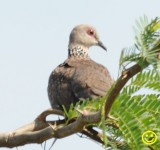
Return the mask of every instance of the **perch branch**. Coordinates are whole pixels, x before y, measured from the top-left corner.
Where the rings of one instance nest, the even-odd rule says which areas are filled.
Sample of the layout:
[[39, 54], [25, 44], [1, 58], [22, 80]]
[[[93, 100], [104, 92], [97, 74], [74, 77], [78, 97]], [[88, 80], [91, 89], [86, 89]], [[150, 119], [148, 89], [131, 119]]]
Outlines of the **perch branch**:
[[63, 114], [59, 112], [57, 113], [57, 110], [52, 109], [54, 110], [49, 109], [41, 113], [34, 121], [29, 124], [25, 125], [25, 126], [15, 130], [15, 131], [3, 133], [0, 133], [0, 147], [10, 147], [10, 148], [24, 145], [30, 143], [41, 143], [51, 138], [62, 138], [70, 135], [77, 132], [81, 132], [86, 124], [91, 123], [98, 122], [100, 121], [100, 117], [98, 113], [96, 114], [87, 115], [85, 116], [83, 115], [77, 119], [73, 122], [67, 125], [65, 124], [65, 120], [50, 121], [46, 121], [45, 117], [48, 115], [56, 113], [57, 114], [61, 115]]
[[[75, 133], [80, 132], [86, 135], [96, 141], [100, 143], [103, 143], [102, 139], [101, 139], [98, 134], [99, 133], [95, 134], [95, 131], [91, 130], [86, 131], [86, 127], [87, 125], [100, 122], [101, 118], [101, 112], [99, 111], [94, 113], [88, 114], [83, 114], [79, 117], [68, 124], [65, 123], [65, 119], [61, 120], [51, 121], [46, 121], [46, 117], [51, 114], [54, 114], [64, 116], [64, 114], [62, 111], [53, 109], [48, 109], [40, 114], [33, 122], [11, 132], [4, 133], [0, 133], [0, 147], [15, 147], [23, 145], [30, 143], [41, 143], [51, 138], [63, 138], [67, 136], [71, 135]], [[129, 79], [142, 70], [142, 68], [137, 64], [136, 64], [125, 71], [117, 81], [112, 91], [110, 92], [106, 102], [105, 109], [106, 118], [109, 117], [109, 113], [113, 104], [113, 103], [121, 90]]]

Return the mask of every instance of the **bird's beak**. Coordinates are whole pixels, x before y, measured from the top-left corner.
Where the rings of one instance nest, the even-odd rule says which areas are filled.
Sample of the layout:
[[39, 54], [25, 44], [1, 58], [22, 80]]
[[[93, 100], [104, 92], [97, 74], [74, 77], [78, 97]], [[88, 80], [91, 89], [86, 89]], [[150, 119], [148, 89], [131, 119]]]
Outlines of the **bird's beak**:
[[101, 41], [100, 42], [99, 40], [97, 45], [104, 49], [106, 52], [107, 50], [107, 49]]

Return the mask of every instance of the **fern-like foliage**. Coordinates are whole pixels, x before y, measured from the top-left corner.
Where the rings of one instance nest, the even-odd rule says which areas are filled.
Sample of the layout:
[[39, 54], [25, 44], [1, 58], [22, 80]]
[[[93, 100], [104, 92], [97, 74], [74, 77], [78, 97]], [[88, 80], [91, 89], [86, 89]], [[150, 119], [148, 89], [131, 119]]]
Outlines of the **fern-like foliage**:
[[147, 70], [149, 71], [144, 71], [138, 74], [136, 77], [132, 78], [130, 84], [124, 87], [122, 93], [127, 93], [125, 94], [131, 95], [136, 92], [142, 89], [142, 88], [146, 88], [151, 90], [152, 88], [152, 91], [160, 92], [160, 78], [159, 73], [155, 70]]
[[160, 18], [157, 17], [154, 19], [149, 23], [147, 17], [145, 16], [142, 18], [140, 18], [140, 21], [137, 21], [137, 27], [134, 28], [136, 33], [134, 47], [128, 48], [123, 49], [121, 55], [119, 65], [120, 63], [120, 70], [122, 70], [121, 67], [123, 67], [129, 64], [130, 63], [134, 62], [138, 63], [137, 62], [141, 65], [145, 61], [149, 63], [150, 64], [154, 65], [154, 67], [156, 67], [160, 66]]
[[121, 52], [119, 63], [119, 74], [123, 73], [122, 72], [125, 68], [127, 66], [131, 63], [138, 63], [140, 58], [139, 52], [136, 48], [135, 46], [128, 48], [124, 48]]
[[[145, 150], [149, 149], [158, 150], [160, 149], [160, 93], [160, 75], [158, 71], [158, 67], [160, 67], [160, 18], [157, 17], [149, 22], [146, 16], [144, 18], [140, 18], [140, 20], [137, 24], [135, 40], [136, 41], [133, 47], [124, 49], [122, 51], [119, 64], [120, 68], [120, 74], [128, 67], [134, 64], [134, 63], [138, 63], [142, 68], [147, 65], [149, 67], [141, 72], [131, 79], [131, 81], [124, 87], [119, 95], [116, 100], [112, 108], [111, 115], [118, 119], [119, 132], [115, 133], [112, 132], [117, 138], [126, 142], [129, 147], [126, 149], [137, 150]], [[142, 135], [146, 130], [150, 130], [155, 132], [158, 137], [158, 139], [154, 144], [150, 145], [146, 145], [142, 140]]]
[[[141, 137], [144, 131], [150, 130], [154, 131], [158, 135], [160, 131], [160, 121], [158, 122], [160, 114], [160, 94], [147, 94], [148, 90], [142, 95], [137, 93], [141, 93], [139, 91], [143, 88], [147, 88], [151, 91], [155, 91], [156, 93], [160, 93], [160, 78], [158, 73], [152, 70], [153, 71], [146, 71], [139, 73], [136, 77], [131, 80], [130, 84], [124, 87], [121, 93], [117, 99], [116, 103], [119, 102], [118, 107], [117, 105], [115, 109], [113, 106], [113, 113], [116, 117], [120, 118], [120, 129], [125, 137], [126, 139], [130, 139], [129, 144], [132, 148], [133, 149], [145, 149], [147, 146], [142, 142]], [[157, 140], [156, 145], [153, 146], [158, 150], [159, 145]], [[117, 110], [119, 111], [114, 111]]]
[[[149, 149], [158, 150], [160, 149], [160, 75], [158, 71], [158, 65], [160, 61], [159, 57], [160, 49], [160, 19], [156, 18], [149, 23], [147, 17], [143, 17], [145, 18], [140, 18], [140, 22], [137, 22], [136, 35], [135, 37], [136, 41], [135, 46], [131, 48], [123, 49], [120, 59], [120, 71], [122, 72], [125, 68], [134, 63], [139, 63], [143, 68], [143, 64], [148, 64], [149, 68], [145, 69], [140, 73], [135, 76], [122, 90], [117, 99], [112, 109], [111, 114], [119, 120], [119, 129], [122, 135], [116, 135], [122, 137], [126, 142], [132, 150], [145, 150]], [[142, 139], [142, 135], [146, 130], [150, 130], [155, 132], [158, 137], [158, 139], [155, 143], [151, 145], [147, 145], [143, 143]]]
[[[111, 114], [115, 117], [119, 119], [119, 128], [122, 133], [123, 136], [130, 147], [131, 149], [140, 150], [146, 149], [147, 145], [144, 144], [142, 140], [142, 135], [144, 131], [150, 130], [154, 131], [158, 136], [160, 132], [160, 120], [159, 122], [160, 116], [160, 95], [156, 94], [145, 94], [141, 95], [141, 94], [131, 96], [123, 91], [117, 99], [114, 106], [113, 106]], [[159, 141], [156, 141], [156, 142], [153, 146], [157, 148], [154, 150], [158, 150], [159, 145]]]
[[148, 24], [148, 20], [146, 16], [143, 17], [145, 18], [140, 18], [140, 19], [139, 23], [137, 20], [137, 28], [134, 29], [138, 32], [137, 33], [135, 37], [136, 41], [136, 44], [135, 44], [138, 50], [142, 52], [141, 53], [142, 57], [146, 58], [150, 58], [154, 56], [160, 51], [160, 18], [157, 17], [149, 23]]

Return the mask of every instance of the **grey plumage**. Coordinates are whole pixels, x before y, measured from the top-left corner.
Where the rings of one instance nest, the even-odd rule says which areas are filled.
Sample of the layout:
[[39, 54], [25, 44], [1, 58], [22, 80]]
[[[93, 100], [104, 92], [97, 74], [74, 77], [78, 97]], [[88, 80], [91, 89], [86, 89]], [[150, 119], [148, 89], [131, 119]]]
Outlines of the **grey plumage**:
[[106, 49], [104, 45], [100, 41], [96, 29], [91, 26], [87, 25], [79, 25], [74, 28], [71, 33], [70, 36], [68, 55], [68, 59], [63, 63], [58, 66], [51, 74], [49, 79], [48, 88], [48, 94], [51, 105], [53, 108], [62, 109], [62, 105], [64, 105], [68, 111], [69, 108], [71, 103], [75, 104], [80, 99], [85, 99], [87, 98], [92, 99], [92, 98], [104, 96], [109, 89], [113, 83], [113, 80], [110, 75], [108, 71], [105, 67], [100, 64], [99, 64], [94, 61], [89, 57], [88, 52], [89, 47], [93, 46], [94, 45], [98, 45], [104, 49]]

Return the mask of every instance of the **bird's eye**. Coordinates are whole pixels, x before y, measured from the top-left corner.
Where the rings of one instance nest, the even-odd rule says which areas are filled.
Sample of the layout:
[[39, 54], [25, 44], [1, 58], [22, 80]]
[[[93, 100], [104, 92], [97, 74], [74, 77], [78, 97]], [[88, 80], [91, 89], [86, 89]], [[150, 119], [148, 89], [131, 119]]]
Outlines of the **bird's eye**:
[[88, 35], [93, 36], [94, 34], [94, 33], [93, 29], [90, 29], [87, 31]]

